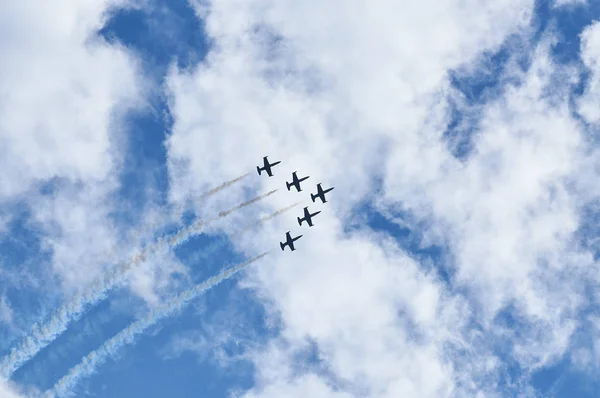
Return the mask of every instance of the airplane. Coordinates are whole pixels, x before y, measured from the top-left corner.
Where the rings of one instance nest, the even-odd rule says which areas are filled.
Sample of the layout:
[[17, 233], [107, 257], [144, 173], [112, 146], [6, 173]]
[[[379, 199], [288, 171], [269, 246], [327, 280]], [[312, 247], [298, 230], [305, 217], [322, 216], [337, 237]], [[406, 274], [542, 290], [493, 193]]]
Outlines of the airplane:
[[323, 190], [321, 186], [321, 183], [317, 184], [317, 193], [315, 194], [311, 194], [311, 198], [313, 202], [314, 203], [317, 197], [321, 199], [322, 201], [322, 203], [326, 203], [325, 194], [329, 192], [334, 189], [334, 187], [328, 188], [330, 189]]
[[284, 251], [285, 246], [289, 246], [291, 250], [292, 251], [296, 250], [293, 242], [297, 240], [303, 236], [304, 235], [300, 235], [294, 238], [293, 239], [290, 235], [290, 231], [289, 230], [286, 234], [286, 242], [280, 242], [280, 246], [282, 251]]
[[294, 185], [297, 190], [297, 192], [303, 191], [302, 190], [300, 187], [300, 182], [301, 182], [309, 178], [309, 176], [298, 179], [297, 175], [295, 174], [297, 173], [296, 171], [292, 173], [293, 181], [291, 182], [286, 182], [286, 185], [289, 192], [291, 188]]
[[322, 211], [318, 211], [316, 212], [311, 214], [308, 210], [308, 207], [304, 207], [304, 218], [297, 217], [298, 224], [301, 226], [303, 224], [301, 223], [305, 221], [308, 223], [309, 227], [312, 227], [313, 226], [312, 217], [320, 213]]
[[273, 176], [271, 169], [274, 166], [282, 162], [278, 161], [270, 164], [268, 160], [266, 155], [263, 159], [264, 165], [261, 169], [258, 165], [257, 167], [257, 171], [260, 176], [262, 171], [266, 171], [269, 177]]

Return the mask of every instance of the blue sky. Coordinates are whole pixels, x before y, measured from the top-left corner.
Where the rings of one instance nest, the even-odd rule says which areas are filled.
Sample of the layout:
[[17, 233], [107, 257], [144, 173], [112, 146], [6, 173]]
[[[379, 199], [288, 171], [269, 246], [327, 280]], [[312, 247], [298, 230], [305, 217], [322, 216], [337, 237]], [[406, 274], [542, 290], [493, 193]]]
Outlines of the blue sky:
[[[600, 5], [588, 0], [499, 0], [493, 3], [427, 0], [414, 4], [309, 1], [94, 0], [90, 2], [64, 1], [9, 5], [0, 15], [0, 156], [0, 393], [4, 397], [324, 397], [595, 397], [600, 385], [598, 233], [600, 90]], [[202, 283], [264, 252], [268, 254], [212, 287]], [[254, 172], [264, 156], [281, 161], [271, 178]], [[310, 202], [317, 183], [336, 187], [326, 203]], [[310, 176], [299, 193], [284, 189], [293, 171]], [[293, 253], [278, 249], [286, 231], [303, 236]], [[296, 224], [304, 206], [319, 212], [313, 228]], [[273, 190], [277, 190], [222, 217], [216, 215]]]

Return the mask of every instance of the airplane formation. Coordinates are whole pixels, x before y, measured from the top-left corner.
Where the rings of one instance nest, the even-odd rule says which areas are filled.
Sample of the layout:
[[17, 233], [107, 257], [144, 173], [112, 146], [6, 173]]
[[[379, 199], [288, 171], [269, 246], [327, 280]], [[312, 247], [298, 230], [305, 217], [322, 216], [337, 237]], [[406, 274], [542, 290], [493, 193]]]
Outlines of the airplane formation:
[[[308, 210], [308, 207], [304, 207], [303, 217], [297, 217], [297, 221], [300, 227], [305, 222], [310, 227], [314, 226], [312, 218], [322, 212], [319, 211], [312, 213]], [[297, 193], [302, 191], [300, 184], [304, 181], [307, 180], [310, 176], [299, 178], [297, 176], [297, 171], [292, 172], [292, 182], [286, 182], [287, 191], [290, 191], [292, 187], [296, 187]], [[284, 251], [286, 246], [288, 246], [292, 252], [296, 250], [294, 243], [304, 235], [293, 237], [290, 235], [290, 231], [287, 231], [285, 235], [286, 237], [285, 241], [280, 243], [281, 250]], [[270, 178], [273, 176], [272, 167], [282, 162], [278, 161], [270, 164], [266, 155], [263, 159], [263, 167], [257, 166], [257, 171], [260, 176], [264, 170]], [[315, 203], [317, 198], [321, 199], [321, 203], [326, 203], [325, 193], [326, 194], [335, 188], [333, 187], [324, 190], [319, 182], [316, 187], [318, 191], [314, 194], [310, 194], [312, 202]]]

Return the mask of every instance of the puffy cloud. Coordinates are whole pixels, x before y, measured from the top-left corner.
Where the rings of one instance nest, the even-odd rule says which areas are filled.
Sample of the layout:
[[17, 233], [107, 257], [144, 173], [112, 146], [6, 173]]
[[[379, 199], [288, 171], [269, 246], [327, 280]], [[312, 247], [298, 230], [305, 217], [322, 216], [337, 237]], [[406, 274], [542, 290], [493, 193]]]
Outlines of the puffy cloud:
[[[32, 225], [42, 230], [42, 245], [51, 252], [53, 268], [67, 289], [83, 287], [106, 266], [107, 252], [113, 260], [121, 255], [123, 247], [118, 247], [120, 231], [113, 218], [123, 158], [127, 150], [124, 122], [128, 112], [141, 106], [145, 83], [136, 59], [127, 49], [104, 41], [98, 34], [112, 9], [131, 6], [127, 0], [96, 0], [82, 4], [75, 1], [61, 0], [51, 4], [43, 2], [3, 4], [0, 14], [0, 51], [4, 61], [0, 67], [0, 164], [4, 174], [0, 182], [0, 201], [24, 199], [31, 209]], [[44, 184], [51, 187], [43, 196], [37, 192]]]
[[[55, 270], [70, 285], [86, 281], [84, 276], [93, 265], [86, 267], [85, 254], [95, 253], [112, 242], [108, 232], [113, 227], [108, 218], [111, 207], [110, 194], [115, 191], [123, 149], [123, 129], [120, 122], [127, 111], [140, 105], [139, 96], [143, 89], [136, 61], [125, 49], [109, 45], [97, 35], [105, 20], [109, 7], [125, 6], [127, 2], [98, 0], [82, 4], [72, 1], [62, 0], [51, 4], [43, 2], [6, 4], [2, 6], [0, 44], [3, 62], [0, 68], [0, 163], [4, 175], [0, 183], [0, 200], [12, 200], [27, 192], [27, 201], [32, 207], [32, 217], [44, 231], [47, 245], [53, 251]], [[46, 183], [54, 186], [51, 195], [37, 196], [37, 188]]]
[[[215, 40], [205, 62], [190, 72], [173, 69], [167, 83], [175, 123], [168, 143], [172, 201], [181, 201], [192, 193], [254, 168], [264, 154], [283, 161], [274, 178], [248, 179], [246, 189], [281, 187], [292, 170], [311, 177], [306, 186], [320, 181], [337, 187], [327, 205], [305, 203], [322, 211], [315, 228], [305, 232], [298, 244], [303, 253], [274, 255], [258, 267], [247, 281], [282, 322], [280, 341], [300, 348], [306, 339], [314, 341], [328, 369], [338, 380], [373, 396], [488, 396], [498, 393], [498, 378], [504, 365], [493, 345], [503, 341], [523, 368], [541, 366], [562, 356], [577, 325], [576, 313], [586, 298], [580, 292], [593, 257], [576, 243], [581, 208], [592, 199], [587, 189], [598, 177], [587, 169], [589, 148], [582, 135], [583, 127], [571, 114], [568, 97], [579, 76], [574, 68], [556, 66], [549, 55], [550, 36], [530, 49], [532, 63], [523, 71], [516, 60], [509, 60], [501, 78], [504, 86], [497, 97], [477, 106], [469, 138], [474, 149], [461, 160], [453, 156], [444, 137], [451, 119], [451, 104], [460, 104], [460, 95], [449, 80], [447, 72], [458, 69], [469, 74], [512, 33], [522, 34], [525, 42], [533, 2], [421, 2], [415, 5], [315, 2], [262, 1], [226, 2], [198, 3], [198, 13], [206, 18], [206, 31]], [[447, 250], [452, 263], [436, 264], [452, 274], [449, 286], [378, 233], [350, 233], [344, 229], [362, 203], [375, 200], [390, 214], [408, 213], [427, 225], [426, 236]], [[336, 396], [325, 377], [300, 372], [279, 378], [256, 353], [260, 383], [245, 396], [269, 396], [276, 392], [299, 397], [310, 387], [319, 396]], [[252, 253], [275, 244], [288, 229], [300, 233], [292, 216], [284, 216], [251, 238], [237, 238], [239, 246]], [[279, 207], [309, 195], [283, 192], [269, 199], [268, 206]], [[295, 355], [279, 354], [277, 364], [290, 369], [299, 364]], [[506, 310], [520, 322], [518, 333], [501, 322]], [[238, 201], [246, 192], [238, 188], [222, 201]]]
[[21, 393], [17, 391], [15, 387], [13, 385], [6, 382], [4, 380], [0, 380], [0, 395], [4, 398], [24, 398], [25, 396], [26, 395], [21, 395]]
[[0, 68], [2, 95], [0, 106], [0, 146], [3, 174], [0, 195], [4, 197], [20, 194], [33, 184], [57, 177], [64, 177], [74, 181], [96, 181], [106, 179], [114, 170], [115, 154], [110, 142], [115, 139], [116, 117], [134, 104], [138, 92], [135, 61], [122, 49], [107, 45], [94, 34], [102, 25], [107, 7], [118, 2], [94, 1], [85, 4], [65, 0], [49, 4], [43, 2], [6, 4], [2, 6], [2, 58], [6, 60]]

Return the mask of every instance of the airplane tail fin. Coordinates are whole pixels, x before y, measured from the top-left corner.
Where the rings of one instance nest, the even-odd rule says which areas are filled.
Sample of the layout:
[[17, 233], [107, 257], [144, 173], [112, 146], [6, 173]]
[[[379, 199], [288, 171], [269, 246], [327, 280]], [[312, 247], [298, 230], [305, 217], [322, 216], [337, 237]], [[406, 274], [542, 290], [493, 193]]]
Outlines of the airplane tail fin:
[[288, 182], [286, 182], [287, 190], [290, 191], [292, 184]]
[[259, 176], [260, 174], [261, 176], [261, 171], [262, 171], [260, 167], [258, 166], [256, 166], [256, 168]]
[[284, 251], [285, 244], [282, 242], [280, 242], [280, 246], [282, 251]]
[[300, 227], [302, 225], [302, 221], [304, 221], [299, 217], [297, 217], [297, 220]]
[[317, 195], [314, 194], [310, 194], [313, 204], [314, 203], [316, 199]]

